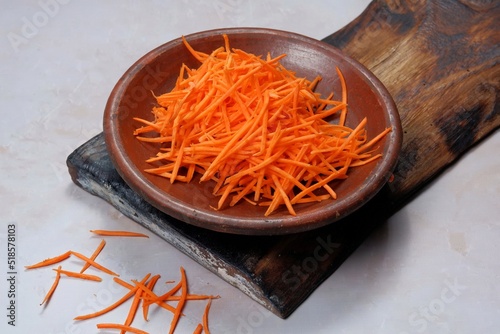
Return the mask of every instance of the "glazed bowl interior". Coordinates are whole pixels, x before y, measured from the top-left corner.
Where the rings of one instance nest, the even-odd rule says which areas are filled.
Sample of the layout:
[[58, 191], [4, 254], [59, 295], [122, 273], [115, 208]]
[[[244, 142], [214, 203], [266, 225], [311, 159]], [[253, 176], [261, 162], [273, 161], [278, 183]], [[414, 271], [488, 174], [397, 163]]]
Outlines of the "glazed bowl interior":
[[142, 125], [132, 118], [154, 119], [151, 111], [156, 102], [155, 97], [171, 90], [179, 73], [180, 67], [183, 63], [194, 69], [201, 64], [189, 53], [180, 38], [167, 43], [151, 51], [131, 66], [118, 82], [110, 95], [104, 114], [104, 129], [106, 144], [114, 165], [121, 176], [130, 187], [153, 206], [170, 216], [189, 224], [221, 232], [254, 235], [286, 234], [309, 230], [329, 224], [353, 212], [374, 196], [388, 180], [395, 165], [401, 144], [401, 126], [395, 104], [386, 89], [373, 74], [356, 61], [344, 55], [337, 49], [325, 43], [300, 35], [276, 30], [249, 28], [234, 28], [208, 31], [185, 36], [189, 43], [196, 50], [209, 53], [224, 44], [222, 34], [227, 34], [232, 48], [236, 48], [258, 55], [266, 56], [268, 52], [274, 57], [283, 54], [287, 55], [281, 62], [285, 67], [296, 72], [297, 76], [312, 79], [319, 75], [323, 78], [315, 91], [327, 96], [332, 90], [336, 96], [340, 96], [341, 89], [336, 67], [342, 71], [348, 87], [348, 106], [347, 126], [355, 127], [365, 116], [369, 119], [366, 128], [369, 139], [389, 127], [393, 130], [379, 142], [376, 153], [382, 153], [382, 158], [361, 167], [352, 168], [347, 179], [332, 184], [338, 195], [338, 199], [297, 205], [295, 209], [298, 215], [292, 216], [284, 206], [269, 216], [263, 216], [267, 208], [252, 205], [243, 201], [234, 206], [215, 211], [219, 199], [212, 194], [213, 182], [172, 183], [167, 179], [144, 172], [150, 165], [145, 160], [158, 153], [159, 145], [138, 141], [133, 134], [134, 130]]

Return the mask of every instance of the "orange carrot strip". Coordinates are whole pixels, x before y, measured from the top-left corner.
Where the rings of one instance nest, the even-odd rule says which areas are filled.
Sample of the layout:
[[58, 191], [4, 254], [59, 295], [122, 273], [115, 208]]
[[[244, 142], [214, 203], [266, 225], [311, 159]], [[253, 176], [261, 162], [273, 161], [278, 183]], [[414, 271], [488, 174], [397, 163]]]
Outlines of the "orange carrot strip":
[[[101, 242], [94, 252], [91, 256], [90, 258], [91, 260], [95, 260], [105, 246], [106, 243], [105, 240], [101, 240]], [[84, 271], [90, 267], [90, 263], [86, 262], [82, 268], [80, 272], [80, 273], [84, 273]]]
[[124, 324], [126, 326], [130, 326], [132, 323], [134, 319], [138, 309], [141, 300], [141, 296], [143, 292], [143, 290], [139, 289], [138, 288], [135, 294]]
[[184, 44], [186, 47], [195, 58], [201, 62], [203, 62], [205, 59], [205, 57], [201, 56], [198, 52], [193, 49], [187, 41], [184, 36], [182, 36], [182, 40]]
[[131, 290], [135, 288], [135, 286], [126, 282], [118, 277], [114, 276], [116, 277], [113, 277], [113, 280], [117, 283], [130, 290]]
[[75, 272], [64, 270], [63, 270], [59, 268], [57, 269], [52, 269], [55, 271], [61, 274], [65, 275], [69, 277], [78, 278], [86, 280], [98, 281], [99, 282], [103, 280], [99, 277], [95, 275], [92, 275]]
[[90, 230], [92, 233], [104, 236], [112, 236], [131, 237], [142, 237], [149, 238], [149, 236], [145, 234], [137, 232], [124, 231], [106, 230]]
[[[160, 275], [155, 275], [149, 280], [146, 286], [152, 292], [157, 282], [160, 277]], [[143, 316], [144, 320], [148, 321], [148, 313], [150, 304], [144, 303], [143, 304]]]
[[[58, 272], [57, 270], [55, 279], [51, 287], [43, 300], [40, 305], [44, 305], [43, 304], [48, 302], [56, 289], [60, 280], [60, 275], [61, 277], [59, 270]], [[61, 269], [61, 266], [58, 266], [58, 269]]]
[[140, 290], [142, 290], [144, 294], [149, 295], [149, 297], [143, 297], [144, 301], [144, 307], [148, 307], [153, 303], [152, 300], [157, 304], [162, 307], [172, 312], [173, 313], [175, 312], [175, 308], [170, 305], [163, 302], [163, 300], [158, 300], [158, 297], [150, 288], [143, 284], [134, 280], [133, 281]]
[[129, 332], [137, 334], [148, 334], [148, 332], [139, 329], [131, 326], [113, 323], [100, 323], [96, 325], [98, 329], [116, 329], [125, 332]]
[[58, 256], [44, 260], [35, 264], [27, 266], [24, 267], [27, 269], [32, 269], [46, 266], [61, 262], [62, 261], [70, 257], [71, 253], [71, 251], [68, 251]]
[[180, 268], [181, 274], [181, 296], [182, 296], [177, 305], [175, 309], [175, 312], [173, 318], [171, 322], [169, 334], [173, 333], [177, 325], [186, 301], [186, 297], [188, 293], [187, 280], [184, 268], [182, 267]]
[[211, 299], [208, 299], [208, 301], [203, 314], [203, 330], [204, 330], [206, 334], [210, 334], [210, 332], [208, 324], [208, 317], [211, 304]]
[[[201, 300], [214, 299], [218, 299], [221, 297], [218, 295], [215, 296], [211, 295], [203, 295], [193, 294], [189, 294], [185, 297], [187, 301], [188, 300]], [[170, 296], [163, 300], [170, 301], [178, 301], [183, 297], [181, 296], [176, 295], [174, 296]]]
[[[135, 294], [138, 289], [138, 287], [136, 287], [132, 289], [121, 298], [117, 301], [109, 306], [99, 311], [92, 313], [75, 317], [74, 320], [84, 320], [100, 316], [101, 315], [105, 314], [119, 306], [135, 295]], [[141, 283], [143, 283], [149, 279], [150, 275], [151, 274], [147, 274], [141, 281]]]
[[[163, 302], [168, 299], [163, 296], [158, 297], [155, 293], [152, 292], [150, 288], [140, 282], [133, 280], [134, 286], [124, 281], [117, 277], [113, 277], [114, 281], [126, 288], [130, 290], [135, 289], [140, 289], [147, 295], [150, 297], [143, 295], [140, 297], [144, 300], [143, 305], [143, 316], [144, 314], [144, 308], [148, 309], [151, 304], [155, 303], [159, 306], [171, 312], [175, 312], [175, 308]], [[170, 293], [175, 293], [180, 287], [180, 282], [178, 289]], [[150, 280], [156, 280], [156, 275]]]
[[71, 251], [71, 254], [85, 261], [91, 265], [92, 266], [104, 272], [114, 276], [119, 276], [118, 274], [101, 265], [93, 260], [85, 256], [80, 253], [73, 251]]
[[168, 298], [174, 294], [181, 289], [182, 285], [182, 283], [180, 280], [177, 285], [173, 287], [173, 288], [162, 295], [156, 297], [150, 298], [152, 299], [147, 300], [147, 303], [151, 304], [160, 302], [168, 300]]
[[344, 126], [347, 112], [346, 104], [347, 106], [347, 91], [346, 82], [344, 77], [341, 71], [338, 67], [336, 67], [336, 71], [339, 77], [341, 85], [342, 97], [343, 106], [344, 106], [341, 112], [339, 123], [340, 126]]
[[201, 334], [203, 330], [203, 326], [202, 324], [198, 324], [193, 333], [194, 334]]

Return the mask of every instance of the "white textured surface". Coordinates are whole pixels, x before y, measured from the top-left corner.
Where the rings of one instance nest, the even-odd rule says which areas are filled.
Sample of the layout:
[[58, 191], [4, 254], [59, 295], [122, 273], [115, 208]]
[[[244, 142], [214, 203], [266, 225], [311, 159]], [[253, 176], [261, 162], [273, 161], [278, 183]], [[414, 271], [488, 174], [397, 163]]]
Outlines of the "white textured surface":
[[[95, 333], [95, 320], [73, 323], [74, 316], [104, 307], [123, 293], [108, 279], [101, 283], [62, 280], [47, 308], [38, 306], [55, 276], [50, 269], [23, 271], [22, 266], [71, 249], [90, 255], [101, 239], [90, 236], [88, 230], [100, 228], [144, 231], [140, 226], [124, 217], [105, 202], [84, 192], [71, 183], [64, 160], [76, 147], [101, 131], [102, 112], [109, 93], [119, 77], [136, 59], [154, 47], [181, 35], [212, 28], [238, 26], [260, 26], [292, 31], [320, 39], [337, 30], [356, 17], [369, 4], [368, 0], [249, 1], [229, 0], [203, 1], [70, 1], [66, 0], [16, 1], [0, 0], [0, 208], [1, 274], [8, 272], [6, 246], [7, 223], [15, 223], [17, 227], [17, 274], [16, 327], [7, 325], [7, 278], [0, 279], [0, 333]], [[164, 280], [179, 278], [179, 265], [186, 267], [192, 292], [222, 295], [212, 305], [210, 322], [213, 333], [496, 333], [500, 325], [500, 221], [500, 135], [496, 132], [451, 167], [371, 237], [286, 321], [272, 315], [243, 294], [203, 268], [154, 235], [150, 239], [110, 240], [98, 260], [119, 272], [124, 279], [140, 278], [147, 272], [160, 273]], [[201, 316], [204, 303], [189, 303], [177, 333], [192, 333]], [[158, 312], [147, 324], [137, 320], [134, 324], [153, 333], [165, 333], [171, 318], [169, 314]], [[128, 310], [123, 307], [98, 320], [122, 322]], [[73, 259], [65, 266], [75, 270], [80, 264]]]

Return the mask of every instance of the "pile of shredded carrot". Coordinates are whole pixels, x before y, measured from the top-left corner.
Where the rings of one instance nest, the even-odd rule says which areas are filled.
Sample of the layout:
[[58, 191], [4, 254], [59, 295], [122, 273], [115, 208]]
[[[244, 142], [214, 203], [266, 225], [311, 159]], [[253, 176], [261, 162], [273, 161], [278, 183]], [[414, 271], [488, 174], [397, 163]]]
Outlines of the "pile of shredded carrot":
[[[201, 174], [200, 182], [215, 180], [213, 194], [220, 197], [217, 209], [221, 209], [229, 202], [230, 207], [244, 199], [253, 204], [267, 207], [266, 217], [284, 203], [290, 214], [295, 215], [294, 204], [338, 198], [336, 193], [329, 185], [332, 180], [346, 179], [348, 168], [362, 165], [379, 158], [381, 154], [372, 154], [372, 148], [390, 129], [368, 141], [365, 129], [368, 120], [364, 119], [353, 129], [345, 125], [347, 109], [347, 90], [345, 80], [339, 68], [337, 71], [342, 88], [341, 99], [333, 100], [333, 94], [324, 98], [314, 91], [321, 77], [317, 77], [312, 81], [298, 77], [279, 63], [285, 54], [273, 58], [268, 54], [265, 59], [238, 49], [230, 49], [228, 37], [224, 35], [225, 45], [208, 54], [194, 50], [183, 37], [184, 44], [193, 56], [202, 63], [195, 69], [182, 65], [175, 87], [171, 91], [156, 97], [158, 105], [152, 108], [153, 120], [134, 118], [143, 125], [133, 132], [140, 141], [160, 144], [159, 153], [146, 161], [157, 166], [146, 171], [175, 181], [188, 182], [192, 181], [196, 173]], [[337, 124], [329, 123], [334, 115], [339, 119]]]
[[[55, 279], [40, 305], [48, 303], [55, 291], [63, 275], [68, 277], [101, 282], [101, 277], [83, 273], [91, 266], [98, 270], [113, 276], [113, 281], [128, 290], [120, 299], [99, 311], [90, 314], [80, 315], [73, 320], [85, 320], [95, 318], [110, 312], [131, 299], [132, 301], [124, 323], [97, 323], [96, 328], [101, 329], [116, 329], [123, 333], [127, 332], [141, 334], [148, 333], [131, 325], [142, 303], [142, 314], [145, 321], [149, 320], [149, 310], [151, 305], [155, 305], [172, 313], [172, 319], [168, 333], [173, 333], [179, 321], [187, 300], [203, 300], [207, 301], [201, 321], [195, 329], [193, 333], [210, 333], [208, 322], [208, 317], [212, 299], [217, 299], [221, 296], [195, 294], [189, 293], [187, 277], [184, 267], [180, 268], [181, 277], [178, 283], [167, 291], [161, 294], [157, 294], [154, 289], [161, 276], [149, 273], [140, 281], [132, 279], [130, 283], [120, 279], [116, 273], [95, 261], [107, 243], [102, 239], [99, 245], [89, 258], [80, 253], [70, 250], [57, 256], [46, 259], [32, 265], [25, 266], [26, 269], [33, 269], [45, 267], [60, 263], [72, 256], [76, 257], [84, 261], [84, 265], [79, 272], [66, 270], [60, 265], [55, 269], [56, 275]], [[100, 235], [126, 237], [149, 237], [144, 234], [135, 232], [106, 230], [91, 230], [91, 232]], [[176, 283], [171, 280], [166, 283]]]

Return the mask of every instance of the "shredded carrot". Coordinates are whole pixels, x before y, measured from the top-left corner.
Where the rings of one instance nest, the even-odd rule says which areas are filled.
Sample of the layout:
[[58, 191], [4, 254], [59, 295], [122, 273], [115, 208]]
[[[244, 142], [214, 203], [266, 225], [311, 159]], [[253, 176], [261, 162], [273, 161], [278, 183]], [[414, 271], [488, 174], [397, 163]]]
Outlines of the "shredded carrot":
[[55, 257], [46, 259], [38, 263], [32, 265], [26, 266], [24, 267], [27, 269], [32, 269], [47, 266], [58, 263], [70, 257], [72, 251], [68, 251], [64, 253]]
[[[282, 66], [280, 62], [286, 55], [261, 57], [230, 47], [228, 37], [224, 35], [224, 45], [209, 54], [195, 51], [183, 37], [184, 46], [202, 65], [192, 69], [182, 66], [173, 90], [155, 97], [158, 105], [152, 108], [152, 120], [135, 118], [141, 125], [134, 132], [136, 139], [160, 146], [158, 154], [146, 161], [152, 165], [145, 171], [166, 178], [173, 182], [191, 182], [198, 174], [201, 182], [214, 181], [213, 194], [220, 197], [216, 210], [235, 205], [242, 200], [261, 206], [267, 206], [266, 217], [284, 205], [291, 215], [297, 215], [293, 205], [338, 197], [332, 186], [333, 181], [346, 179], [349, 168], [366, 164], [381, 157], [369, 151], [390, 129], [369, 141], [366, 130], [366, 121], [354, 129], [346, 127], [347, 106], [347, 84], [341, 70], [337, 69], [341, 90], [340, 100], [333, 99], [333, 94], [323, 97], [314, 91], [321, 79], [319, 75], [311, 81], [296, 76], [294, 72]], [[336, 118], [338, 124], [330, 123]]]
[[[90, 258], [92, 261], [96, 261], [95, 260], [105, 246], [106, 243], [105, 240], [101, 240], [101, 242], [94, 252], [91, 256]], [[86, 262], [84, 266], [82, 268], [80, 272], [80, 273], [84, 273], [86, 269], [88, 269], [89, 268], [91, 264], [88, 262]]]
[[204, 311], [203, 317], [202, 322], [203, 320], [203, 329], [206, 334], [210, 334], [210, 331], [208, 325], [208, 316], [211, 304], [211, 299], [208, 299], [208, 301]]
[[[155, 275], [149, 280], [146, 287], [152, 292], [156, 284], [160, 277], [160, 275]], [[147, 322], [148, 318], [149, 304], [145, 303], [143, 303], [143, 317]]]
[[180, 268], [181, 274], [181, 295], [182, 297], [178, 302], [177, 306], [176, 306], [173, 318], [171, 322], [169, 334], [173, 333], [177, 325], [186, 301], [186, 297], [188, 293], [187, 280], [184, 268], [182, 267]]
[[[207, 295], [189, 294], [184, 298], [187, 300], [202, 300], [215, 299], [219, 299], [220, 297], [218, 294], [217, 296]], [[170, 296], [162, 300], [169, 301], [179, 301], [182, 297], [183, 296], [179, 296], [175, 295], [177, 296]]]
[[129, 312], [125, 321], [124, 325], [127, 326], [131, 325], [134, 319], [138, 309], [141, 301], [141, 295], [143, 294], [143, 290], [139, 289], [137, 289], [136, 294], [135, 292], [134, 298], [130, 307]]
[[125, 325], [113, 323], [100, 323], [95, 326], [99, 329], [115, 329], [119, 330], [123, 332], [129, 332], [139, 334], [148, 334], [148, 332], [139, 329], [128, 325]]
[[149, 238], [149, 236], [145, 234], [137, 232], [124, 231], [118, 230], [90, 230], [90, 232], [103, 236], [110, 236], [131, 237], [142, 237]]
[[[50, 300], [50, 299], [54, 292], [57, 287], [60, 280], [60, 271], [58, 271], [57, 270], [55, 279], [51, 287], [43, 300], [40, 305], [42, 305]], [[61, 265], [57, 268], [60, 270], [61, 269]]]
[[[149, 304], [157, 303], [161, 302], [166, 301], [174, 294], [181, 289], [182, 285], [182, 282], [177, 282], [179, 283], [175, 286], [173, 288], [162, 295], [154, 297], [145, 301]], [[175, 308], [171, 311], [175, 312]]]
[[[75, 320], [84, 320], [100, 316], [109, 312], [122, 304], [135, 295], [138, 289], [137, 287], [136, 287], [132, 289], [121, 298], [117, 301], [111, 305], [99, 311], [90, 314], [78, 316], [73, 319]], [[145, 282], [149, 279], [150, 275], [151, 274], [147, 274], [141, 281], [141, 284]]]
[[70, 271], [64, 270], [59, 268], [57, 269], [52, 269], [55, 271], [59, 273], [65, 275], [69, 277], [78, 278], [86, 280], [98, 281], [99, 282], [103, 280], [99, 277], [95, 275], [92, 275], [86, 274]]
[[117, 283], [130, 290], [134, 289], [135, 288], [134, 285], [131, 284], [126, 282], [118, 277], [113, 277], [113, 280]]
[[91, 265], [92, 266], [104, 272], [114, 276], [119, 276], [118, 274], [103, 266], [91, 259], [85, 256], [80, 253], [73, 251], [71, 251], [71, 254], [85, 261]]
[[147, 316], [147, 310], [144, 310], [148, 308], [151, 304], [155, 303], [159, 306], [173, 313], [175, 312], [175, 308], [172, 306], [163, 302], [165, 298], [159, 297], [154, 293], [147, 286], [140, 282], [133, 280], [134, 286], [116, 277], [114, 277], [115, 282], [131, 290], [139, 289], [143, 291], [144, 295], [142, 297], [143, 303], [143, 316], [145, 312]]
[[193, 333], [194, 334], [201, 334], [203, 330], [203, 326], [202, 324], [198, 324]]

